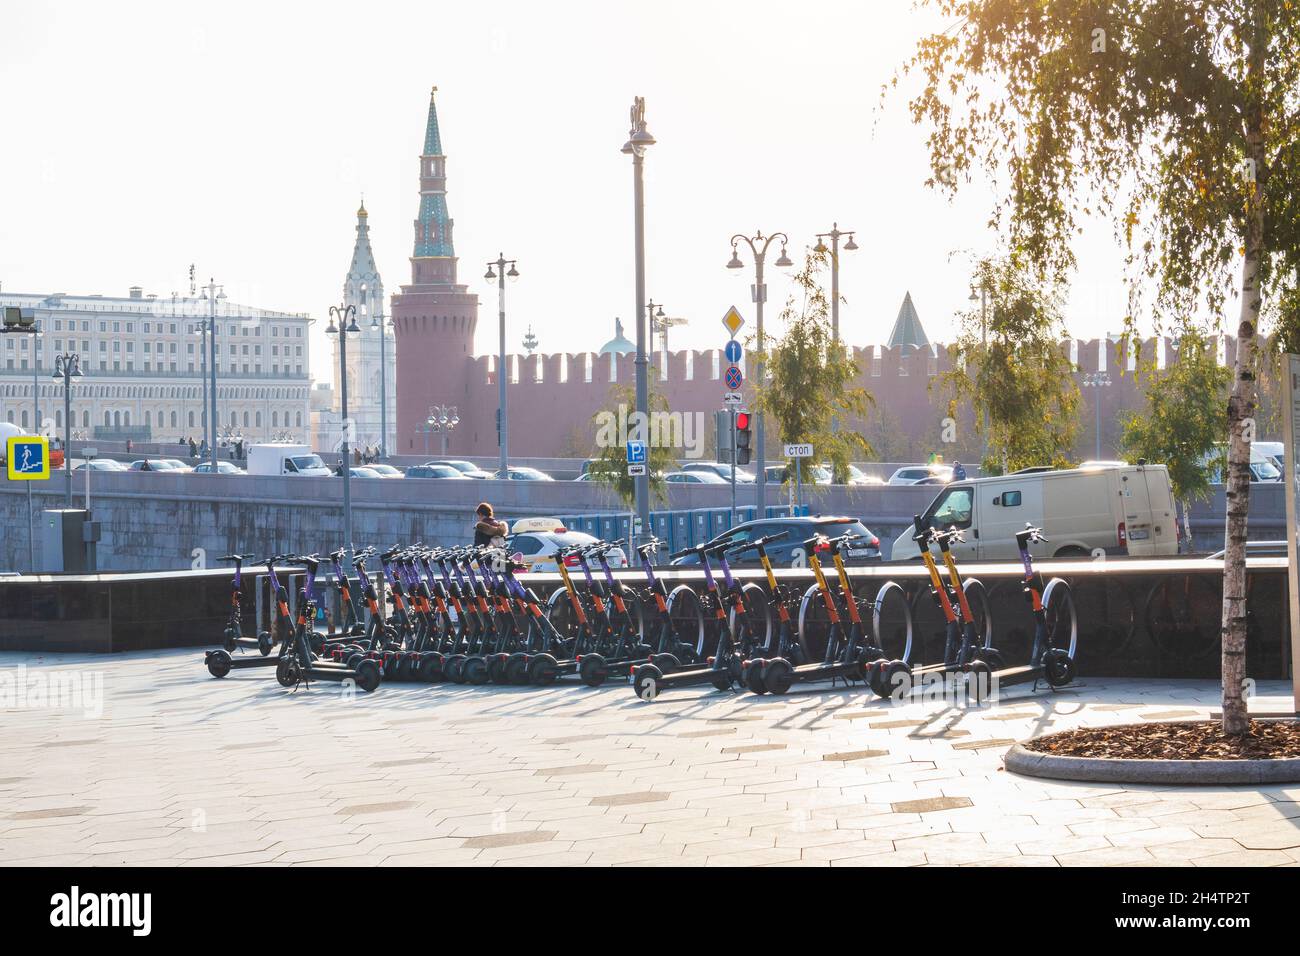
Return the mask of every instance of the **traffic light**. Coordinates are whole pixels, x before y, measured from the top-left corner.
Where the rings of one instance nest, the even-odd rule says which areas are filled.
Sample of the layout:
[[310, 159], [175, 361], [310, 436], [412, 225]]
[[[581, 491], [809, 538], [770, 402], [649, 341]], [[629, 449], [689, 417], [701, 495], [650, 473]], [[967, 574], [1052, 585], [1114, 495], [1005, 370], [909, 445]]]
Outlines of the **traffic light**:
[[751, 416], [747, 411], [737, 412], [735, 422], [736, 446], [736, 465], [742, 465], [749, 464], [751, 459], [751, 440], [752, 436], [751, 423]]

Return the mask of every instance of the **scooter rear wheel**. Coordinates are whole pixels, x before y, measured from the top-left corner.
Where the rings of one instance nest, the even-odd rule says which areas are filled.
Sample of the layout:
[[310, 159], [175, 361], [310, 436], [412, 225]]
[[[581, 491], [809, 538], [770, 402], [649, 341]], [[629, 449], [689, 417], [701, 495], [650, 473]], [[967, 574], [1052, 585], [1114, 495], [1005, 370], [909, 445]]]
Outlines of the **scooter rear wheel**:
[[465, 680], [472, 685], [480, 686], [486, 683], [489, 679], [487, 664], [481, 657], [471, 657], [466, 660], [464, 667]]
[[1066, 685], [1073, 681], [1076, 673], [1076, 666], [1074, 660], [1066, 651], [1056, 648], [1051, 648], [1045, 653], [1043, 659], [1043, 667], [1044, 675], [1050, 686], [1054, 688]]
[[666, 674], [678, 669], [682, 666], [678, 657], [671, 653], [659, 653], [651, 656], [650, 662]]
[[448, 680], [459, 684], [465, 682], [464, 667], [467, 659], [465, 655], [458, 654], [452, 656], [447, 659], [444, 665], [444, 673]]
[[382, 674], [376, 662], [372, 660], [362, 660], [356, 668], [355, 683], [364, 692], [369, 693], [377, 689], [382, 681]]
[[442, 675], [443, 662], [440, 654], [428, 652], [421, 655], [417, 672], [417, 680], [430, 683], [438, 681]]
[[880, 665], [873, 671], [874, 679], [871, 683], [871, 688], [877, 696], [885, 698], [897, 695], [898, 699], [905, 700], [911, 696], [913, 685], [913, 678], [910, 666], [902, 660], [893, 660]]
[[654, 700], [658, 694], [659, 682], [665, 675], [655, 664], [645, 664], [635, 669], [633, 677], [633, 686], [636, 696], [643, 700]]
[[532, 658], [528, 665], [527, 672], [528, 679], [533, 685], [546, 686], [554, 683], [559, 676], [558, 663], [551, 654], [539, 654]]
[[584, 656], [579, 665], [579, 678], [590, 687], [597, 687], [604, 683], [610, 671], [604, 657], [600, 654], [592, 653]]
[[231, 655], [225, 649], [218, 649], [207, 656], [206, 665], [211, 675], [215, 678], [223, 678], [230, 672], [233, 662]]
[[506, 684], [505, 668], [506, 660], [500, 654], [493, 654], [487, 662], [488, 677], [491, 683], [498, 684]]
[[511, 655], [506, 662], [505, 669], [506, 682], [515, 685], [522, 685], [528, 683], [528, 676], [529, 656], [523, 653], [516, 653]]
[[760, 659], [755, 659], [748, 662], [748, 666], [744, 670], [746, 687], [752, 692], [759, 695], [767, 693], [768, 689], [765, 684], [763, 671], [767, 661]]
[[300, 669], [296, 661], [291, 657], [285, 657], [278, 662], [276, 668], [276, 680], [282, 686], [288, 688], [294, 687], [300, 680]]
[[787, 693], [793, 682], [793, 668], [789, 661], [782, 658], [776, 658], [768, 662], [763, 669], [763, 682], [769, 692], [775, 695], [782, 695]]

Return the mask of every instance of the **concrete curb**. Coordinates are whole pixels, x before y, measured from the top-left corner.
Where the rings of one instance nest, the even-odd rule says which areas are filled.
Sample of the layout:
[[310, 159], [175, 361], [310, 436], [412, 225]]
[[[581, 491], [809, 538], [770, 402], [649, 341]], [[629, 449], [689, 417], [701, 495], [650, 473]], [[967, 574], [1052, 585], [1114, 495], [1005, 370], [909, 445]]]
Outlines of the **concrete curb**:
[[1023, 775], [1042, 778], [1109, 783], [1178, 784], [1204, 785], [1300, 783], [1300, 758], [1257, 760], [1172, 760], [1091, 758], [1053, 755], [1030, 750], [1017, 743], [1005, 756], [1005, 770]]

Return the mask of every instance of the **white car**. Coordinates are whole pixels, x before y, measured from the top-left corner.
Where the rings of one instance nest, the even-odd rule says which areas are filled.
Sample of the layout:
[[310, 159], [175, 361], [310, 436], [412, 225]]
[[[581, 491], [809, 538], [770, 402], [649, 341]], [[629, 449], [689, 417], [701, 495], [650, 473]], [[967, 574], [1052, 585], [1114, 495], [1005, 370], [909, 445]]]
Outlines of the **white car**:
[[404, 477], [403, 472], [394, 466], [380, 463], [373, 463], [364, 466], [379, 474], [380, 477], [387, 478], [400, 478]]
[[[732, 466], [728, 463], [712, 462], [689, 462], [681, 466], [681, 471], [692, 472], [706, 472], [714, 474], [730, 483]], [[755, 483], [756, 479], [754, 473], [741, 468], [736, 468], [736, 483], [741, 484]]]
[[[595, 544], [599, 540], [588, 534], [568, 530], [557, 519], [543, 518], [529, 518], [516, 521], [506, 543], [507, 551], [513, 560], [525, 566], [529, 572], [554, 572], [558, 570], [555, 554], [560, 548], [584, 544]], [[616, 547], [606, 556], [611, 568], [624, 568], [628, 566], [626, 554], [621, 548]], [[577, 557], [570, 557], [565, 564], [572, 569], [578, 567]]]
[[[216, 473], [224, 475], [244, 475], [246, 472], [232, 463], [224, 460], [217, 461]], [[205, 474], [212, 473], [212, 467], [211, 462], [202, 462], [193, 467], [194, 474]]]
[[665, 474], [663, 480], [670, 483], [692, 483], [721, 485], [730, 483], [717, 474], [707, 471], [678, 471]]
[[930, 478], [940, 478], [945, 483], [952, 480], [953, 470], [951, 466], [941, 465], [915, 465], [901, 467], [891, 476], [887, 483], [891, 485], [911, 485]]
[[76, 466], [73, 470], [78, 471], [88, 470], [92, 471], [113, 472], [122, 472], [131, 470], [120, 462], [112, 459], [101, 458], [97, 458], [82, 463]]

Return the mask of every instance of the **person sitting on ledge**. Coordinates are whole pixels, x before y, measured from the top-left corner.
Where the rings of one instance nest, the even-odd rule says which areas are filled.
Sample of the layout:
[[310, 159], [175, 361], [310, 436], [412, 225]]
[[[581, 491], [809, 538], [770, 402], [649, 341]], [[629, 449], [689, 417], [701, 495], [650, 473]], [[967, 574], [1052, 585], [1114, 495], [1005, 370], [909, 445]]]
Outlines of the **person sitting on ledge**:
[[474, 546], [501, 545], [503, 541], [494, 541], [494, 539], [503, 539], [508, 532], [508, 526], [503, 522], [495, 519], [492, 506], [486, 502], [481, 502], [476, 509], [476, 522], [474, 526]]

